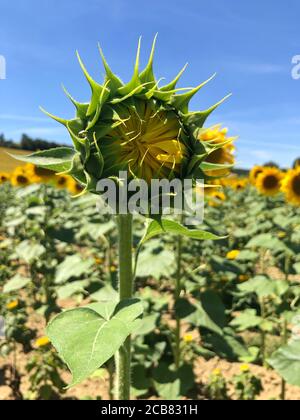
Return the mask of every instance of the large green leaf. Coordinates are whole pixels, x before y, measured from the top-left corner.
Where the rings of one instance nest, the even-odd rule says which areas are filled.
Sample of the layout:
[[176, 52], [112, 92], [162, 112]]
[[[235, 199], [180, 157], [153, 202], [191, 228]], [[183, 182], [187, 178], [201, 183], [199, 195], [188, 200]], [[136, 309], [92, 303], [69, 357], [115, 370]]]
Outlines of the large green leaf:
[[230, 325], [240, 332], [243, 331], [256, 327], [258, 327], [263, 321], [262, 317], [257, 316], [256, 311], [255, 309], [246, 309], [234, 319], [230, 322]]
[[[235, 335], [233, 331], [229, 328], [225, 328], [222, 336], [208, 330], [202, 332], [202, 342], [205, 347], [206, 351], [210, 351], [216, 354], [221, 358], [227, 359], [231, 361], [242, 360], [247, 357], [250, 357], [249, 351], [244, 344], [241, 338]], [[209, 356], [208, 353], [205, 357]]]
[[265, 276], [257, 276], [252, 279], [238, 286], [239, 290], [243, 292], [250, 293], [255, 293], [260, 298], [261, 298], [273, 295], [281, 296], [285, 294], [289, 288], [289, 283], [284, 280], [276, 280], [270, 279]]
[[47, 328], [47, 335], [63, 360], [67, 364], [73, 375], [71, 384], [68, 386], [73, 386], [81, 382], [88, 377], [100, 367], [115, 354], [124, 342], [127, 337], [137, 328], [137, 319], [143, 314], [143, 305], [139, 300], [135, 299], [123, 301], [116, 305], [112, 314], [112, 304], [105, 302], [95, 304], [91, 307], [83, 307], [70, 310], [63, 312], [54, 318], [49, 324]]
[[141, 252], [139, 256], [136, 275], [139, 277], [146, 277], [151, 276], [157, 279], [161, 278], [163, 276], [170, 276], [174, 272], [175, 268], [175, 260], [174, 253], [165, 249], [163, 250], [154, 250], [147, 248]]
[[46, 251], [46, 250], [43, 245], [29, 241], [30, 240], [24, 240], [16, 247], [15, 251], [18, 257], [19, 258], [23, 260], [27, 263], [29, 264], [36, 260], [43, 255]]
[[36, 152], [29, 155], [23, 155], [9, 154], [14, 158], [20, 161], [31, 163], [38, 166], [57, 172], [62, 172], [66, 171], [70, 169], [72, 165], [72, 161], [76, 153], [74, 149], [66, 147], [58, 147], [58, 148], [41, 151]]
[[300, 263], [295, 263], [293, 266], [293, 267], [298, 275], [299, 273], [300, 275]]
[[271, 357], [268, 361], [269, 364], [284, 378], [286, 382], [292, 385], [300, 386], [300, 341], [292, 341], [288, 344], [278, 349]]
[[[176, 301], [175, 306], [175, 310], [176, 316], [184, 320], [194, 326], [198, 327], [202, 327], [212, 331], [220, 335], [224, 334], [222, 330], [223, 325], [219, 326], [212, 318], [211, 313], [206, 312], [206, 311], [200, 302], [193, 304], [184, 298], [181, 298]], [[215, 317], [219, 316], [215, 313], [214, 313]]]
[[30, 278], [24, 277], [18, 274], [17, 274], [12, 278], [4, 285], [3, 289], [3, 293], [7, 293], [14, 292], [23, 288], [31, 281]]
[[94, 263], [94, 259], [90, 258], [84, 260], [79, 254], [76, 254], [71, 256], [67, 256], [63, 262], [59, 264], [56, 271], [55, 282], [57, 284], [61, 284], [73, 277], [78, 279], [82, 275], [87, 273]]
[[246, 246], [248, 248], [261, 248], [269, 250], [271, 250], [274, 252], [284, 252], [288, 254], [291, 254], [292, 252], [281, 240], [277, 238], [272, 236], [272, 234], [259, 234], [250, 240]]
[[201, 240], [216, 240], [223, 239], [209, 232], [201, 230], [193, 230], [189, 229], [177, 222], [172, 220], [166, 219], [161, 219], [161, 222], [154, 220], [150, 223], [144, 236], [141, 241], [141, 244], [143, 244], [150, 239], [156, 236], [164, 233], [168, 233], [177, 235], [181, 235], [192, 239]]
[[88, 281], [86, 280], [80, 280], [78, 281], [74, 281], [66, 284], [57, 288], [57, 295], [59, 299], [66, 299], [72, 296], [77, 293], [84, 293], [85, 291], [85, 287], [89, 286], [88, 285]]
[[180, 396], [183, 396], [193, 387], [195, 379], [194, 376], [192, 366], [187, 364], [181, 365], [177, 371], [174, 366], [168, 366], [166, 363], [162, 362], [154, 369], [153, 374], [153, 378], [155, 387], [160, 397], [166, 400], [174, 400], [179, 399]]

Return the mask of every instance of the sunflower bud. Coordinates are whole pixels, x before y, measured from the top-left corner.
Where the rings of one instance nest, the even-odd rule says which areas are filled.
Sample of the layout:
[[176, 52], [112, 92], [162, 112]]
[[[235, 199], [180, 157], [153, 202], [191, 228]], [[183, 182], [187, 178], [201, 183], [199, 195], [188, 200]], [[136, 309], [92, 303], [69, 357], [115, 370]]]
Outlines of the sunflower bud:
[[[97, 184], [99, 180], [106, 178], [118, 179], [120, 172], [127, 171], [128, 180], [139, 179], [145, 180], [148, 184], [154, 179], [204, 179], [215, 171], [226, 170], [232, 165], [233, 160], [227, 158], [228, 147], [232, 148], [232, 139], [226, 137], [226, 132], [217, 127], [217, 141], [202, 141], [203, 126], [207, 118], [226, 98], [205, 111], [189, 112], [189, 102], [198, 91], [209, 82], [212, 78], [194, 88], [176, 88], [177, 83], [186, 67], [186, 65], [170, 83], [160, 87], [160, 80], [156, 80], [153, 71], [153, 59], [156, 41], [155, 37], [148, 63], [141, 72], [139, 68], [140, 44], [139, 40], [133, 74], [129, 83], [124, 83], [112, 72], [100, 48], [100, 53], [106, 74], [104, 82], [100, 84], [91, 77], [86, 69], [80, 56], [77, 54], [80, 66], [91, 89], [91, 98], [89, 103], [79, 103], [64, 89], [66, 94], [76, 108], [76, 115], [74, 119], [66, 120], [43, 111], [48, 115], [66, 127], [74, 144], [74, 150], [63, 148], [55, 151], [39, 152], [21, 159], [49, 169], [70, 175], [83, 187], [83, 191], [97, 192]], [[216, 151], [224, 147], [226, 157], [220, 161], [210, 161]]]

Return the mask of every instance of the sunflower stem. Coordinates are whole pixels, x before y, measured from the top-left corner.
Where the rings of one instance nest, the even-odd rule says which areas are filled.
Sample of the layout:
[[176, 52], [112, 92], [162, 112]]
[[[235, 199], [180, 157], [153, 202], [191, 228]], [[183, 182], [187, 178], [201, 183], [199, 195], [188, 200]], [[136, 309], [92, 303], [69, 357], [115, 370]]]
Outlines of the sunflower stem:
[[[130, 213], [125, 215], [118, 215], [117, 219], [119, 242], [119, 299], [120, 301], [131, 298], [133, 294], [133, 282], [132, 259], [132, 216]], [[116, 354], [116, 400], [130, 400], [131, 353], [131, 339], [129, 336]]]

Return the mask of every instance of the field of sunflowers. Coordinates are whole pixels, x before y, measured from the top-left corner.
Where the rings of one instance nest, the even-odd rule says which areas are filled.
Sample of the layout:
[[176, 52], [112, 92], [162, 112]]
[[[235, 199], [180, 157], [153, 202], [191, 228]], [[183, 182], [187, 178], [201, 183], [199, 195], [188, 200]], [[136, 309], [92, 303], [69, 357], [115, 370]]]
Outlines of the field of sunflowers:
[[[189, 233], [179, 237], [174, 229], [164, 228], [159, 236], [151, 231], [145, 241], [145, 219], [137, 215], [133, 222], [133, 252], [138, 251], [134, 297], [143, 301], [143, 316], [131, 331], [132, 354], [130, 387], [132, 399], [208, 399], [213, 400], [300, 399], [300, 166], [284, 172], [275, 167], [258, 166], [252, 169], [248, 177], [239, 177], [233, 174], [213, 180], [205, 191], [205, 217], [201, 232], [207, 232], [207, 240], [192, 240]], [[55, 175], [50, 171], [27, 163], [11, 172], [0, 174], [0, 395], [1, 399], [114, 399], [115, 363], [111, 353], [97, 361], [92, 369], [80, 377], [76, 370], [76, 364], [57, 340], [50, 323], [46, 333], [45, 326], [58, 314], [70, 313], [79, 307], [102, 308], [108, 323], [115, 321], [114, 330], [120, 329], [116, 318], [121, 311], [130, 324], [139, 314], [132, 304], [114, 313], [118, 300], [118, 232], [113, 218], [98, 213], [95, 194], [82, 194], [83, 187], [68, 175]], [[68, 337], [67, 325], [62, 318], [60, 326], [63, 338]], [[70, 369], [76, 386], [65, 388], [71, 380]], [[109, 344], [118, 348], [111, 333]], [[215, 162], [221, 157], [211, 156], [211, 161]], [[214, 136], [206, 133], [203, 140]], [[76, 357], [84, 359], [84, 355], [77, 353]]]

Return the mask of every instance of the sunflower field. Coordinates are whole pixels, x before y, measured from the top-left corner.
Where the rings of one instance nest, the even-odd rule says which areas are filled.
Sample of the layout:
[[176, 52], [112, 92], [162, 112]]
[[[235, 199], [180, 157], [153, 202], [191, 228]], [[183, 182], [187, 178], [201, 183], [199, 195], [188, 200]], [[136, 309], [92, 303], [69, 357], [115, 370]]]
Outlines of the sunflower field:
[[[230, 174], [214, 182], [215, 188], [207, 188], [204, 223], [201, 230], [219, 238], [208, 237], [206, 241], [192, 240], [187, 232], [181, 238], [169, 228], [161, 235], [149, 235], [149, 240], [145, 241], [145, 218], [134, 217], [133, 251], [140, 247], [136, 272], [135, 297], [143, 302], [143, 317], [132, 332], [131, 399], [222, 399], [226, 400], [291, 399], [300, 397], [300, 208], [300, 167], [283, 172], [272, 167], [254, 167], [246, 179]], [[52, 174], [31, 164], [17, 167], [12, 174], [1, 174], [0, 197], [1, 334], [0, 349], [0, 367], [4, 379], [0, 387], [1, 397], [5, 399], [114, 399], [115, 361], [110, 355], [83, 378], [66, 354], [62, 359], [45, 332], [46, 324], [60, 313], [68, 313], [69, 308], [101, 305], [103, 315], [112, 319], [118, 300], [118, 235], [116, 225], [110, 217], [99, 214], [95, 206], [96, 196], [90, 193], [76, 197], [83, 189], [69, 176]], [[72, 381], [67, 363], [78, 380], [74, 387], [65, 388]], [[124, 315], [129, 321], [140, 313], [138, 309]], [[118, 347], [111, 337], [109, 345]], [[68, 331], [61, 331], [64, 339]]]
[[[192, 110], [191, 101], [215, 76], [193, 87], [177, 87], [186, 66], [169, 82], [156, 78], [153, 65], [157, 36], [155, 36], [145, 66], [141, 68], [141, 37], [138, 41], [131, 78], [125, 83], [112, 70], [99, 46], [104, 75], [101, 83], [92, 77], [77, 51], [79, 67], [90, 91], [89, 102], [79, 102], [63, 87], [64, 92], [75, 109], [74, 118], [66, 119], [42, 110], [46, 116], [59, 123], [71, 146], [63, 146], [53, 143], [48, 148], [27, 154], [17, 143], [18, 152], [9, 151], [11, 170], [0, 171], [0, 400], [105, 400], [109, 401], [152, 400], [186, 401], [201, 400], [283, 400], [300, 399], [300, 167], [297, 159], [293, 168], [281, 168], [272, 162], [249, 170], [235, 169], [239, 138], [222, 124], [208, 122], [211, 115], [230, 95], [197, 110]], [[201, 204], [193, 209], [189, 198]]]

